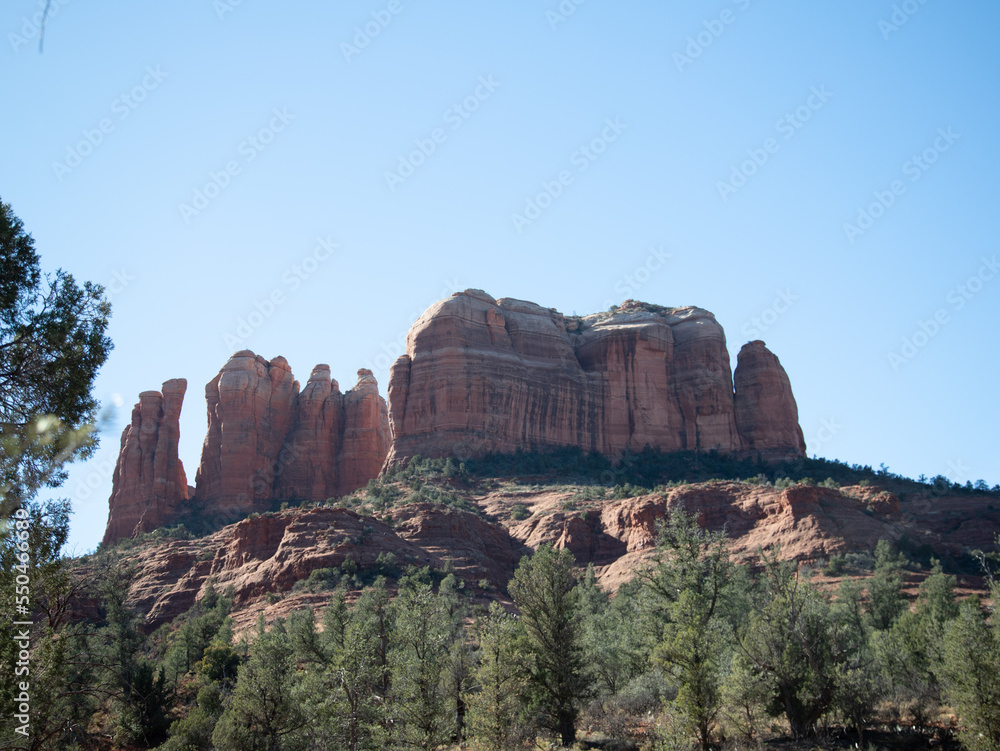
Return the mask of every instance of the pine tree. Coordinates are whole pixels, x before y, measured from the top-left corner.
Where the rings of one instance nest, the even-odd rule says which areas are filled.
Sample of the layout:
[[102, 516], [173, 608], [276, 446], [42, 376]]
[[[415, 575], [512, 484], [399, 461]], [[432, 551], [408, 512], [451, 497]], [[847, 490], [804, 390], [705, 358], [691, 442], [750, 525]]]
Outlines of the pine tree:
[[711, 747], [712, 728], [720, 707], [720, 689], [723, 667], [728, 661], [727, 651], [732, 641], [731, 628], [725, 617], [730, 604], [734, 574], [724, 533], [708, 533], [699, 527], [695, 517], [679, 510], [671, 513], [660, 529], [655, 567], [641, 573], [644, 608], [654, 642], [652, 652], [653, 662], [668, 670], [678, 682], [677, 708], [693, 723], [702, 747], [706, 751]]
[[266, 631], [262, 616], [258, 624], [256, 638], [250, 646], [248, 660], [240, 667], [235, 687], [213, 732], [213, 742], [219, 751], [294, 751], [305, 748], [303, 732], [307, 719], [302, 710], [299, 695], [299, 682], [292, 647], [287, 633], [282, 622], [276, 623], [270, 631]]
[[573, 572], [574, 558], [566, 549], [558, 551], [546, 545], [539, 548], [533, 556], [522, 559], [509, 586], [511, 597], [520, 611], [523, 629], [524, 649], [531, 658], [530, 685], [535, 705], [541, 713], [544, 725], [558, 734], [564, 747], [576, 741], [576, 725], [580, 702], [589, 692], [590, 682], [586, 673], [575, 589], [577, 582]]
[[450, 695], [446, 673], [451, 647], [452, 630], [446, 601], [427, 583], [405, 577], [401, 582], [398, 594], [392, 605], [395, 626], [393, 643], [389, 657], [392, 680], [391, 692], [400, 730], [397, 740], [405, 747], [431, 751], [451, 738], [455, 719], [449, 705]]
[[478, 622], [478, 637], [479, 645], [478, 662], [473, 678], [478, 690], [469, 697], [469, 723], [474, 747], [482, 751], [515, 751], [524, 747], [531, 734], [530, 720], [525, 714], [524, 703], [530, 672], [530, 660], [522, 650], [523, 639], [516, 619], [495, 602], [491, 602], [488, 614]]

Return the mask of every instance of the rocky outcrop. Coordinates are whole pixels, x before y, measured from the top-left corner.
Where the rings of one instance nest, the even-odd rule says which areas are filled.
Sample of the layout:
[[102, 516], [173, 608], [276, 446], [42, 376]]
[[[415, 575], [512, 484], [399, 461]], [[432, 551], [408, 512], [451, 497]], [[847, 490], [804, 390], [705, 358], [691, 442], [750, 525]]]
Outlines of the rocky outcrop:
[[[208, 427], [197, 472], [192, 504], [203, 514], [220, 523], [236, 520], [253, 511], [264, 511], [281, 501], [320, 501], [348, 494], [377, 476], [388, 452], [390, 441], [387, 407], [370, 370], [359, 370], [357, 386], [342, 394], [327, 365], [316, 365], [302, 393], [284, 357], [277, 357], [269, 361], [247, 350], [234, 354], [206, 387]], [[190, 494], [177, 456], [179, 412], [186, 382], [178, 380], [164, 383], [164, 393], [144, 392], [122, 439], [122, 449], [116, 470], [105, 543], [175, 522]]]
[[196, 498], [217, 513], [245, 513], [268, 509], [274, 500], [317, 501], [349, 493], [377, 475], [389, 448], [387, 406], [378, 394], [377, 383], [369, 370], [359, 370], [357, 386], [343, 395], [326, 365], [317, 365], [301, 393], [284, 358], [278, 357], [269, 361], [248, 351], [237, 352], [206, 387], [209, 426], [196, 481]]
[[[735, 558], [749, 563], [759, 559], [759, 550], [779, 549], [781, 558], [813, 563], [839, 553], [871, 551], [879, 539], [897, 540], [906, 530], [898, 498], [883, 491], [866, 498], [857, 488], [834, 489], [814, 486], [795, 486], [784, 489], [733, 482], [712, 482], [674, 488], [663, 493], [602, 502], [569, 513], [563, 510], [566, 499], [554, 496], [532, 505], [530, 518], [510, 526], [511, 535], [532, 549], [546, 543], [572, 551], [579, 565], [594, 564], [602, 584], [612, 589], [631, 579], [652, 555], [657, 532], [656, 525], [670, 510], [681, 509], [698, 517], [699, 524], [710, 531], [725, 531]], [[943, 537], [934, 541], [955, 553], [955, 546]]]
[[287, 437], [275, 468], [272, 497], [281, 500], [302, 500], [317, 501], [350, 493], [378, 475], [390, 444], [387, 409], [384, 399], [379, 396], [377, 383], [369, 369], [358, 370], [358, 383], [347, 394], [342, 394], [327, 365], [317, 365], [298, 399], [298, 415], [294, 426]]
[[210, 502], [214, 513], [245, 512], [259, 509], [272, 498], [274, 475], [285, 440], [296, 419], [299, 386], [283, 356], [268, 361], [248, 350], [235, 353], [205, 388], [208, 416], [208, 428], [196, 477], [196, 496], [202, 503]]
[[[251, 626], [262, 611], [268, 621], [305, 607], [320, 608], [329, 601], [329, 592], [311, 592], [293, 586], [316, 569], [338, 567], [368, 575], [405, 572], [409, 565], [455, 571], [469, 591], [500, 598], [521, 557], [545, 543], [571, 551], [580, 568], [593, 563], [600, 583], [611, 591], [633, 578], [654, 557], [657, 524], [674, 508], [694, 514], [703, 528], [726, 533], [734, 560], [757, 565], [762, 549], [816, 570], [835, 555], [871, 553], [878, 540], [909, 538], [911, 551], [917, 545], [953, 566], [963, 561], [977, 570], [969, 557], [969, 544], [992, 540], [1000, 528], [1000, 510], [974, 496], [938, 496], [931, 493], [906, 494], [906, 499], [877, 486], [830, 487], [799, 485], [784, 488], [740, 482], [715, 481], [670, 488], [663, 492], [621, 499], [577, 497], [562, 484], [528, 489], [523, 485], [489, 481], [478, 487], [449, 486], [474, 512], [427, 502], [402, 503], [379, 512], [380, 519], [339, 507], [300, 508], [252, 516], [197, 540], [153, 539], [126, 552], [139, 572], [129, 598], [152, 629], [186, 611], [203, 593], [210, 580], [220, 592], [232, 585], [235, 599], [234, 626], [238, 632]], [[527, 518], [510, 513], [515, 506], [527, 511]], [[962, 586], [978, 586], [968, 576]], [[852, 575], [865, 575], [860, 567]]]
[[761, 340], [745, 343], [738, 356], [738, 364], [734, 375], [736, 419], [744, 451], [751, 454], [759, 454], [766, 460], [783, 460], [805, 455], [806, 448], [802, 431], [799, 425], [797, 407], [787, 375], [776, 356], [768, 350]]
[[176, 515], [178, 508], [188, 497], [188, 488], [183, 466], [178, 456], [179, 418], [187, 383], [184, 378], [165, 381], [161, 391], [143, 391], [132, 411], [130, 424], [123, 429], [120, 452], [114, 472], [109, 519], [104, 538], [104, 544], [161, 526]]
[[220, 592], [232, 586], [235, 604], [234, 625], [237, 631], [252, 625], [260, 612], [268, 608], [268, 593], [282, 593], [281, 615], [306, 606], [320, 608], [329, 602], [330, 593], [292, 592], [293, 585], [317, 569], [341, 567], [351, 558], [351, 566], [363, 571], [383, 566], [387, 556], [401, 572], [411, 565], [441, 569], [447, 565], [472, 588], [485, 579], [495, 589], [502, 590], [526, 550], [501, 527], [488, 524], [472, 513], [428, 504], [400, 508], [394, 519], [394, 527], [344, 508], [296, 509], [250, 517], [199, 540], [157, 540], [128, 554], [139, 572], [130, 592], [129, 604], [145, 614], [146, 625], [153, 628], [187, 611], [202, 595], [210, 579]]
[[[801, 456], [805, 450], [787, 377], [774, 357], [777, 371], [767, 369], [764, 357], [752, 358], [742, 403], [751, 447], [738, 426], [732, 374], [723, 330], [711, 313], [696, 307], [667, 308], [628, 301], [615, 311], [575, 319], [526, 301], [493, 298], [480, 290], [468, 290], [434, 304], [415, 323], [407, 336], [407, 351], [392, 367], [388, 392], [394, 442], [387, 462], [393, 463], [414, 455], [470, 457], [487, 453], [572, 446], [613, 456], [651, 446], [667, 451], [701, 449], [734, 453], [762, 451], [774, 456]], [[775, 396], [766, 390], [772, 387], [785, 389]]]

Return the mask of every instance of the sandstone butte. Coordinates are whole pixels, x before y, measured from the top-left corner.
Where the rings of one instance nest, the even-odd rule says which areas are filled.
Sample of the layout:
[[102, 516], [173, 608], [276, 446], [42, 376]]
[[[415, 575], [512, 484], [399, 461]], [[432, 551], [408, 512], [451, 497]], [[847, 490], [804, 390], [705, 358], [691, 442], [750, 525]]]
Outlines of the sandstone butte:
[[[612, 456], [649, 445], [668, 450], [700, 448], [774, 460], [804, 456], [805, 447], [787, 374], [761, 341], [744, 345], [732, 375], [724, 334], [712, 314], [698, 308], [664, 308], [628, 301], [615, 312], [575, 318], [524, 301], [494, 298], [471, 289], [434, 304], [410, 329], [406, 353], [392, 366], [388, 410], [369, 371], [360, 370], [357, 386], [342, 395], [325, 364], [316, 367], [301, 392], [284, 358], [265, 359], [247, 351], [237, 352], [206, 387], [209, 426], [194, 489], [188, 486], [177, 452], [178, 419], [187, 383], [180, 379], [165, 382], [161, 392], [143, 392], [123, 433], [105, 543], [170, 523], [188, 503], [215, 514], [218, 531], [196, 540], [155, 539], [127, 552], [140, 571], [129, 598], [152, 628], [188, 610], [209, 585], [234, 588], [236, 630], [248, 629], [262, 611], [269, 621], [299, 608], [324, 604], [329, 594], [292, 591], [292, 586], [318, 568], [340, 566], [350, 558], [361, 568], [377, 566], [381, 554], [392, 553], [399, 565], [450, 566], [483, 598], [499, 597], [522, 555], [546, 542], [572, 551], [579, 565], [594, 564], [600, 582], [611, 590], [632, 577], [653, 553], [656, 522], [674, 507], [696, 514], [704, 528], [727, 531], [735, 557], [752, 561], [760, 549], [779, 548], [781, 557], [809, 564], [839, 553], [870, 551], [877, 540], [907, 538], [953, 560], [990, 545], [1000, 527], [1000, 511], [971, 496], [906, 491], [906, 499], [877, 487], [824, 488], [804, 485], [781, 489], [742, 482], [712, 481], [630, 498], [579, 501], [571, 487], [533, 488], [492, 480], [449, 486], [473, 512], [424, 502], [396, 504], [377, 519], [345, 508], [297, 508], [248, 517], [280, 500], [323, 500], [359, 489], [384, 467], [414, 455], [470, 457], [490, 452], [572, 445]], [[524, 506], [529, 516], [514, 518], [514, 507]]]
[[317, 365], [301, 392], [285, 358], [268, 360], [246, 350], [235, 353], [206, 388], [208, 427], [193, 492], [189, 492], [177, 453], [179, 412], [186, 382], [181, 379], [165, 382], [162, 393], [144, 392], [122, 437], [122, 448], [115, 473], [105, 544], [170, 523], [188, 501], [212, 516], [230, 519], [269, 508], [274, 501], [319, 500], [347, 494], [378, 475], [381, 468], [416, 455], [474, 457], [490, 453], [572, 446], [613, 456], [649, 446], [667, 451], [698, 449], [779, 460], [805, 456], [805, 445], [789, 380], [778, 359], [758, 340], [743, 346], [733, 375], [723, 329], [710, 312], [694, 307], [666, 308], [627, 300], [617, 311], [572, 318], [523, 300], [495, 299], [481, 290], [467, 290], [433, 304], [410, 328], [406, 353], [391, 367], [388, 410], [370, 370], [359, 370], [356, 386], [343, 395], [326, 365]]
[[188, 487], [178, 454], [179, 416], [186, 384], [183, 378], [165, 382], [162, 392], [143, 392], [133, 411], [131, 423], [123, 430], [120, 453], [114, 474], [105, 544], [172, 523], [186, 506], [194, 506], [218, 519], [237, 519], [252, 512], [267, 510], [275, 500], [319, 501], [351, 492], [378, 474], [391, 442], [386, 407], [370, 370], [359, 370], [357, 386], [342, 394], [327, 365], [317, 365], [301, 393], [285, 359], [279, 356], [269, 361], [246, 350], [234, 354], [207, 386], [208, 427], [194, 489]]
[[628, 301], [615, 311], [573, 318], [529, 302], [507, 298], [496, 300], [481, 290], [466, 290], [433, 304], [409, 329], [406, 352], [392, 366], [388, 391], [393, 442], [387, 461], [390, 465], [416, 455], [474, 457], [488, 453], [572, 446], [614, 457], [649, 446], [667, 451], [706, 450], [778, 460], [805, 456], [805, 445], [789, 380], [778, 359], [759, 341], [747, 343], [739, 354], [734, 383], [724, 331], [711, 313], [696, 307], [666, 308]]

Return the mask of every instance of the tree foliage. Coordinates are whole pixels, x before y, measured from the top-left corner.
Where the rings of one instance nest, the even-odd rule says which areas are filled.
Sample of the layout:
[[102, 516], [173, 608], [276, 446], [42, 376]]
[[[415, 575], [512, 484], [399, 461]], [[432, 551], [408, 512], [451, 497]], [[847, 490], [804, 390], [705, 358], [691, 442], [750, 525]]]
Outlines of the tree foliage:
[[0, 446], [0, 518], [7, 517], [41, 487], [58, 485], [65, 477], [62, 466], [73, 458], [89, 456], [96, 444], [90, 430], [97, 415], [98, 404], [91, 394], [96, 374], [112, 349], [111, 341], [105, 334], [111, 309], [100, 286], [86, 281], [81, 287], [70, 274], [61, 270], [43, 276], [33, 240], [9, 205], [0, 201]]

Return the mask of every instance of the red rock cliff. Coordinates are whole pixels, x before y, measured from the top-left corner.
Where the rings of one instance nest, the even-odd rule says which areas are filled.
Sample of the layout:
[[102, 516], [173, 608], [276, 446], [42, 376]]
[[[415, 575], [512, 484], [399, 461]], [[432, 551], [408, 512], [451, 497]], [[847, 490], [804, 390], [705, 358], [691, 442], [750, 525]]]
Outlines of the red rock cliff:
[[386, 403], [378, 394], [377, 383], [369, 370], [359, 370], [357, 386], [343, 395], [326, 365], [317, 365], [301, 393], [283, 357], [267, 360], [244, 350], [235, 354], [206, 388], [209, 425], [197, 477], [195, 497], [219, 513], [244, 513], [269, 507], [272, 500], [320, 500], [349, 493], [377, 475], [390, 446]]
[[[349, 493], [377, 476], [389, 450], [390, 440], [387, 406], [370, 371], [359, 370], [357, 386], [342, 394], [327, 365], [317, 365], [301, 393], [286, 360], [280, 356], [268, 361], [247, 350], [235, 353], [206, 387], [208, 427], [197, 472], [194, 503], [206, 514], [233, 522], [253, 511], [267, 510], [275, 500], [316, 501]], [[158, 392], [144, 392], [122, 437], [122, 448], [115, 474], [105, 543], [172, 523], [181, 511], [181, 502], [188, 500], [188, 488], [177, 456], [179, 411], [186, 381], [167, 381], [162, 397]]]
[[776, 356], [767, 349], [763, 342], [758, 340], [747, 343], [741, 349], [735, 374], [735, 404], [736, 418], [745, 453], [759, 454], [766, 460], [779, 460], [805, 455], [806, 448], [802, 431], [799, 425], [797, 407], [787, 375]]
[[188, 488], [182, 463], [178, 457], [179, 417], [187, 383], [184, 378], [165, 381], [161, 392], [153, 391], [142, 392], [132, 412], [130, 423], [122, 432], [120, 452], [114, 472], [109, 518], [104, 539], [105, 544], [136, 533], [149, 531], [163, 524], [175, 515], [180, 504], [188, 498]]
[[754, 409], [751, 394], [779, 382], [764, 368], [746, 379], [747, 434], [755, 443], [750, 447], [738, 428], [732, 376], [724, 331], [710, 312], [694, 307], [664, 308], [629, 301], [614, 312], [571, 319], [527, 301], [493, 298], [479, 290], [468, 290], [436, 303], [412, 326], [407, 339], [407, 352], [393, 364], [388, 391], [394, 443], [387, 460], [391, 463], [412, 456], [477, 455], [571, 445], [617, 457], [624, 450], [639, 450], [648, 445], [668, 451], [690, 449], [742, 452], [761, 447], [795, 456], [805, 453], [789, 387], [786, 392], [793, 409], [773, 416], [768, 412], [774, 404], [785, 405], [787, 400], [761, 393], [761, 407]]

